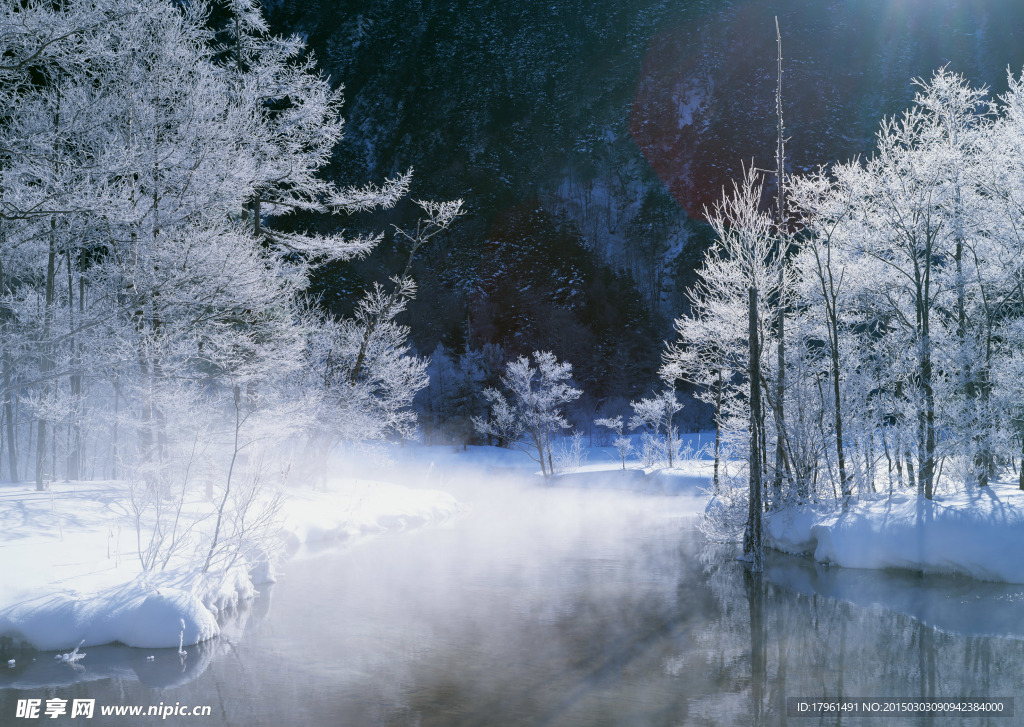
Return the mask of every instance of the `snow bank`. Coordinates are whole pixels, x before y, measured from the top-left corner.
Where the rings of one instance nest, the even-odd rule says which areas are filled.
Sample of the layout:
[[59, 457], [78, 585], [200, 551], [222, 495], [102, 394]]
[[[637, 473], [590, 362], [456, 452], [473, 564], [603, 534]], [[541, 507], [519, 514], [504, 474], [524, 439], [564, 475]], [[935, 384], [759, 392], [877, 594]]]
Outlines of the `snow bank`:
[[960, 573], [985, 581], [1024, 583], [1024, 559], [1020, 555], [1024, 540], [1024, 492], [1008, 484], [996, 484], [970, 493], [939, 497], [930, 501], [913, 494], [900, 494], [875, 500], [861, 500], [852, 504], [847, 512], [830, 512], [810, 507], [794, 508], [772, 514], [767, 525], [767, 544], [787, 553], [813, 553], [815, 560], [845, 567], [877, 569], [896, 568], [931, 573]]
[[27, 600], [0, 611], [0, 633], [9, 636], [17, 645], [28, 645], [41, 650], [69, 649], [83, 641], [85, 646], [117, 642], [130, 646], [159, 648], [179, 645], [179, 639], [189, 646], [219, 634], [219, 628], [215, 616], [194, 593], [174, 588], [158, 589], [137, 580], [117, 588], [94, 593], [66, 592]]
[[[197, 562], [182, 559], [160, 573], [140, 574], [136, 535], [126, 505], [126, 485], [116, 482], [54, 483], [48, 492], [36, 492], [31, 483], [0, 486], [0, 643], [46, 650], [70, 650], [83, 641], [85, 647], [116, 642], [135, 647], [153, 648], [191, 646], [220, 634], [219, 617], [256, 595], [255, 585], [274, 580], [270, 558], [264, 553], [255, 553], [226, 572], [197, 573]], [[319, 491], [292, 489], [283, 511], [283, 540], [294, 547], [319, 539], [346, 540], [358, 535], [406, 528], [445, 519], [459, 511], [459, 503], [447, 493], [380, 482], [340, 480]], [[209, 508], [209, 503], [195, 502], [187, 507]]]

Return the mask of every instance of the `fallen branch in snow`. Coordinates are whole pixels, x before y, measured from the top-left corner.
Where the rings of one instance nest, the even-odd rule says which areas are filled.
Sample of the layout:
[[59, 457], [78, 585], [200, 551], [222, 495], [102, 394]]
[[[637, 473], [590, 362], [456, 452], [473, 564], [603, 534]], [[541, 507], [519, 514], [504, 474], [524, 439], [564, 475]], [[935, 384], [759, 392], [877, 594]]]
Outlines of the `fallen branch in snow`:
[[55, 655], [55, 659], [61, 663], [67, 663], [75, 666], [77, 662], [86, 656], [86, 653], [79, 653], [79, 648], [83, 645], [85, 640], [83, 638], [72, 652]]

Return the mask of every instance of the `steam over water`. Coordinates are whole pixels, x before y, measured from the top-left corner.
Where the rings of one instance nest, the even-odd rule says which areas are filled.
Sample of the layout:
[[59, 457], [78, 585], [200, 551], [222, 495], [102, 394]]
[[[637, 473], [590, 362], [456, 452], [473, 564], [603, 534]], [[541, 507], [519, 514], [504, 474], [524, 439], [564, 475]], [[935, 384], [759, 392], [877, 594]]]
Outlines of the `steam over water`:
[[[1010, 626], [987, 629], [974, 616], [980, 603], [1002, 602], [1008, 623], [1023, 623], [1024, 589], [901, 575], [827, 571], [802, 558], [774, 557], [761, 583], [746, 576], [731, 546], [710, 546], [696, 530], [698, 499], [601, 490], [549, 488], [476, 478], [455, 490], [468, 512], [444, 526], [414, 530], [287, 563], [285, 575], [254, 604], [247, 626], [193, 651], [188, 660], [204, 664], [191, 679], [161, 687], [115, 676], [76, 686], [77, 692], [105, 703], [211, 704], [214, 715], [203, 724], [264, 725], [681, 725], [818, 724], [786, 715], [785, 697], [1019, 697], [1024, 663], [1024, 641]], [[963, 721], [970, 725], [1009, 724], [1014, 720], [978, 718]], [[957, 720], [920, 718], [902, 724], [950, 724]], [[913, 616], [942, 622], [939, 630]]]

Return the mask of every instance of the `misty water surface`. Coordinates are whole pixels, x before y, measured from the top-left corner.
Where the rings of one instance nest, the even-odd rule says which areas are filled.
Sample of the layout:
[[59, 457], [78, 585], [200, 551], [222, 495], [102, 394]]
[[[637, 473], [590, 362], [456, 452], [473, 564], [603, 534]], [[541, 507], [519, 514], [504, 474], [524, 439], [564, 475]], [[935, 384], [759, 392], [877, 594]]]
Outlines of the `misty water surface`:
[[[278, 584], [265, 592], [220, 639], [193, 649], [183, 666], [173, 650], [157, 652], [152, 663], [138, 650], [113, 647], [133, 669], [97, 671], [98, 663], [82, 662], [92, 679], [0, 690], [4, 711], [15, 697], [93, 698], [107, 704], [210, 704], [214, 712], [203, 724], [260, 725], [679, 725], [818, 724], [817, 720], [786, 717], [785, 697], [1019, 697], [1020, 674], [1024, 672], [1024, 642], [1012, 626], [985, 626], [994, 613], [1004, 613], [1007, 624], [1024, 623], [1024, 588], [978, 584], [971, 581], [823, 569], [803, 558], [774, 557], [761, 583], [746, 575], [731, 546], [709, 546], [695, 528], [699, 499], [687, 496], [657, 496], [602, 490], [544, 488], [476, 478], [455, 488], [468, 512], [446, 525], [396, 534], [289, 562]], [[949, 724], [956, 720], [905, 719], [902, 724]], [[1014, 720], [974, 718], [966, 724], [1009, 724]], [[147, 666], [161, 666], [168, 673], [147, 680]], [[942, 629], [921, 621], [938, 616]], [[173, 717], [162, 724], [197, 723]]]

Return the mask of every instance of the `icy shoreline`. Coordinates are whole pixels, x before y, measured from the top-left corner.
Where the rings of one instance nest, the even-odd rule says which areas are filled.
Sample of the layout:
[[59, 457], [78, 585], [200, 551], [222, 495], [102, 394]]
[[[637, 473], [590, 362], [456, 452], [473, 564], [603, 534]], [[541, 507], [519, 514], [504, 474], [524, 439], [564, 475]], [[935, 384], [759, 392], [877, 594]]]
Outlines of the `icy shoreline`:
[[[194, 564], [182, 564], [157, 573], [140, 574], [134, 529], [127, 524], [123, 482], [73, 482], [53, 484], [48, 492], [36, 492], [31, 482], [0, 486], [0, 525], [6, 534], [0, 545], [0, 645], [27, 646], [41, 650], [70, 650], [80, 643], [85, 647], [117, 642], [130, 646], [152, 648], [189, 646], [219, 635], [218, 615], [255, 596], [259, 585], [274, 580], [271, 562], [240, 562], [227, 571], [199, 574]], [[461, 505], [448, 493], [374, 481], [348, 479], [317, 490], [291, 489], [282, 511], [282, 534], [289, 553], [316, 541], [348, 542], [361, 536], [447, 520], [458, 512]]]
[[870, 569], [902, 569], [928, 573], [950, 573], [966, 575], [981, 581], [1024, 583], [1024, 560], [1019, 553], [1024, 541], [1024, 492], [1012, 485], [1003, 483], [955, 495], [937, 496], [932, 500], [913, 494], [878, 495], [877, 499], [861, 499], [851, 504], [847, 512], [825, 510], [811, 506], [787, 509], [771, 514], [766, 526], [766, 543], [779, 551], [802, 555], [811, 554], [816, 561], [849, 568]]

